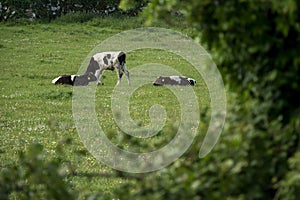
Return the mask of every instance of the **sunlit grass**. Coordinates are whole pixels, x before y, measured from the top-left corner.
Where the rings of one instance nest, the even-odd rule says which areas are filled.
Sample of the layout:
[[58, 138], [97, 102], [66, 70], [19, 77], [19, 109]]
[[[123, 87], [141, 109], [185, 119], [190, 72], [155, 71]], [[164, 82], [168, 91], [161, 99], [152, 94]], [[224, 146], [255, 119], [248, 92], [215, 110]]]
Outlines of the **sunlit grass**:
[[[113, 170], [95, 160], [86, 150], [81, 142], [76, 130], [72, 116], [72, 86], [52, 85], [50, 80], [62, 74], [75, 74], [88, 53], [98, 44], [105, 39], [127, 28], [133, 28], [142, 24], [131, 19], [122, 20], [110, 18], [104, 20], [96, 19], [84, 24], [68, 24], [64, 23], [48, 24], [34, 24], [13, 26], [5, 24], [0, 24], [0, 67], [1, 71], [0, 84], [0, 138], [1, 142], [0, 153], [0, 167], [7, 167], [16, 162], [20, 151], [26, 151], [28, 146], [34, 143], [39, 143], [43, 145], [46, 154], [49, 158], [56, 157], [56, 144], [68, 137], [72, 144], [64, 146], [65, 162], [72, 166], [70, 174], [65, 180], [77, 190], [82, 191], [81, 197], [94, 192], [104, 192], [109, 193], [121, 183], [129, 180], [113, 176], [104, 176], [108, 174], [112, 174]], [[160, 104], [167, 110], [168, 116], [167, 123], [163, 130], [155, 137], [139, 141], [136, 139], [128, 140], [127, 136], [116, 126], [111, 110], [111, 93], [115, 86], [117, 78], [115, 72], [104, 72], [103, 80], [104, 85], [97, 88], [96, 99], [96, 108], [98, 119], [107, 135], [115, 144], [127, 150], [146, 151], [161, 147], [172, 138], [174, 129], [178, 126], [180, 111], [177, 100], [167, 88], [161, 87], [155, 87], [149, 84], [138, 89], [131, 98], [130, 107], [130, 113], [133, 119], [139, 122], [141, 126], [149, 124], [149, 109], [153, 104]], [[162, 59], [157, 54], [161, 55], [161, 51], [144, 50], [128, 53], [127, 64], [129, 70], [137, 66], [154, 61], [171, 66], [186, 76], [190, 76], [196, 79], [198, 84], [194, 89], [197, 95], [200, 109], [204, 109], [208, 106], [209, 100], [207, 89], [200, 76], [187, 62], [169, 53], [165, 53]]]

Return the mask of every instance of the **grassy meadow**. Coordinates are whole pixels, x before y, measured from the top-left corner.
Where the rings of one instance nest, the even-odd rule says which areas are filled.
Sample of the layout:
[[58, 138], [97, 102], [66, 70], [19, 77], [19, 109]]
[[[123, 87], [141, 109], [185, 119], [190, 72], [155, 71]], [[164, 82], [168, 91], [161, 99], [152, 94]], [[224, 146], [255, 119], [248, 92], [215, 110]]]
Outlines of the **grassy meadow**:
[[[72, 87], [64, 85], [51, 85], [51, 79], [63, 74], [76, 74], [81, 64], [91, 50], [105, 39], [122, 31], [143, 26], [141, 22], [134, 18], [105, 18], [103, 19], [96, 19], [83, 23], [67, 23], [59, 22], [47, 24], [31, 23], [27, 24], [0, 24], [0, 67], [1, 71], [0, 84], [0, 138], [1, 142], [0, 151], [0, 168], [7, 168], [18, 165], [20, 152], [26, 152], [32, 144], [41, 144], [43, 148], [42, 160], [51, 160], [59, 157], [62, 164], [61, 170], [64, 175], [64, 181], [72, 190], [77, 191], [76, 197], [83, 199], [92, 194], [106, 194], [114, 199], [114, 190], [120, 187], [125, 183], [136, 180], [131, 179], [100, 163], [86, 150], [77, 133], [72, 116]], [[130, 113], [133, 119], [137, 121], [143, 126], [149, 123], [149, 110], [152, 105], [159, 104], [166, 108], [168, 118], [164, 127], [157, 136], [147, 139], [128, 138], [117, 126], [114, 120], [111, 109], [111, 94], [117, 81], [116, 72], [106, 71], [101, 79], [104, 85], [97, 87], [96, 96], [96, 110], [99, 121], [108, 137], [115, 144], [128, 150], [145, 152], [160, 148], [174, 136], [176, 127], [180, 120], [180, 112], [179, 105], [174, 95], [166, 87], [156, 87], [148, 84], [136, 90], [131, 98], [130, 107]], [[155, 61], [173, 67], [184, 75], [197, 79], [197, 84], [194, 88], [198, 98], [200, 110], [204, 112], [209, 103], [209, 96], [205, 85], [200, 77], [189, 63], [167, 52], [149, 49], [132, 52], [127, 55], [127, 66], [129, 71], [137, 66]], [[175, 27], [189, 36], [193, 32], [185, 27]], [[10, 198], [18, 197], [18, 193], [10, 194]], [[124, 77], [121, 84], [127, 84], [126, 77]], [[142, 176], [151, 176], [151, 172]], [[206, 125], [202, 124], [201, 128], [205, 129]]]

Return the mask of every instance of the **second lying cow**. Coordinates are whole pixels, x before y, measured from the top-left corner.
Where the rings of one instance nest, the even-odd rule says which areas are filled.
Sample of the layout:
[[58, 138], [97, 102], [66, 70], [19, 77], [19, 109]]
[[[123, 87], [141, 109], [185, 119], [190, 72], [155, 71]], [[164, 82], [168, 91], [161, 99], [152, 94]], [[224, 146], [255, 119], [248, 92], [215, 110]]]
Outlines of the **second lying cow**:
[[87, 73], [83, 75], [62, 75], [52, 80], [52, 84], [56, 84], [54, 85], [61, 84], [65, 84], [75, 86], [85, 86], [89, 84], [89, 82], [97, 81], [97, 79], [95, 75], [91, 73]]
[[195, 79], [179, 76], [173, 76], [163, 77], [161, 76], [157, 78], [153, 84], [153, 85], [157, 86], [168, 85], [181, 85], [185, 86], [189, 85], [194, 86], [196, 85], [196, 80], [193, 80]]

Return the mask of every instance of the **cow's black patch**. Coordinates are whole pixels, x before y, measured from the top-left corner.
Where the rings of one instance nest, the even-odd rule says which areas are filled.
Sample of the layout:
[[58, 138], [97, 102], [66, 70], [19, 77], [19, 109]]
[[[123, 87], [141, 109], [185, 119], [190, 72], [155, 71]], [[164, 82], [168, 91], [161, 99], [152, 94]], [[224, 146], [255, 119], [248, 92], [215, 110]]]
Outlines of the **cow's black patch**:
[[64, 84], [73, 85], [73, 82], [71, 78], [71, 75], [63, 75], [59, 77], [54, 84], [56, 85], [59, 84]]
[[89, 84], [89, 82], [96, 81], [97, 79], [94, 74], [90, 73], [86, 73], [88, 74], [80, 75], [75, 76], [73, 81], [74, 81], [73, 85], [76, 86], [85, 86]]
[[126, 62], [126, 54], [124, 52], [120, 52], [118, 56], [118, 60], [120, 64], [120, 65], [124, 65]]
[[80, 76], [76, 76], [74, 77], [74, 81], [73, 85], [76, 86], [83, 86], [88, 85], [89, 81], [88, 80], [88, 76], [84, 75]]
[[92, 57], [90, 61], [89, 65], [86, 71], [86, 73], [92, 72], [91, 73], [95, 74], [96, 70], [100, 69], [98, 62], [94, 60], [94, 57]]
[[111, 54], [108, 54], [106, 55], [109, 60], [111, 58]]
[[75, 86], [85, 86], [89, 84], [89, 82], [96, 81], [97, 81], [97, 79], [95, 75], [92, 73], [90, 72], [83, 75], [63, 75], [59, 77], [58, 78], [53, 80], [52, 83], [56, 85], [59, 84], [63, 84]]
[[97, 81], [97, 77], [92, 73], [91, 72], [86, 74], [84, 74], [88, 76], [89, 83], [90, 82]]
[[103, 60], [106, 65], [108, 65], [108, 60], [106, 56], [105, 57], [104, 55]]

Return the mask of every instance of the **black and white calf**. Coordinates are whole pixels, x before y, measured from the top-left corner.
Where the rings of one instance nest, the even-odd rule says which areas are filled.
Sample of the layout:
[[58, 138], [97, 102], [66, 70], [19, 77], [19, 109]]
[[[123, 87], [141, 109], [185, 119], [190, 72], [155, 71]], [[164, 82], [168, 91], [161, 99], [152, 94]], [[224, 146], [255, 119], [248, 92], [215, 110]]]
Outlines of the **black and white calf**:
[[157, 78], [153, 84], [153, 85], [157, 86], [168, 85], [182, 85], [186, 86], [188, 85], [195, 86], [196, 84], [196, 80], [193, 80], [195, 79], [179, 76], [173, 76], [163, 77], [161, 76]]
[[89, 82], [97, 81], [97, 79], [95, 75], [91, 73], [87, 73], [83, 75], [62, 75], [52, 80], [52, 84], [63, 84], [79, 86], [85, 86], [89, 84]]
[[103, 53], [98, 53], [93, 56], [92, 57], [90, 61], [89, 65], [86, 71], [86, 75], [88, 73], [93, 73], [97, 79], [99, 85], [100, 84], [101, 84], [100, 78], [104, 70], [112, 70], [112, 71], [116, 69], [117, 71], [118, 80], [117, 85], [119, 85], [124, 72], [128, 80], [128, 85], [130, 85], [130, 78], [129, 73], [126, 67], [126, 54], [123, 52], [101, 52]]
[[81, 85], [88, 85], [90, 81], [91, 82], [96, 81], [100, 84], [101, 84], [100, 78], [103, 73], [104, 70], [110, 70], [114, 71], [116, 68], [117, 72], [118, 80], [117, 85], [119, 85], [124, 72], [127, 77], [128, 81], [128, 85], [130, 85], [130, 78], [129, 73], [126, 67], [126, 55], [125, 53], [120, 51], [121, 52], [106, 52], [98, 53], [92, 56], [92, 57], [86, 71], [84, 75], [63, 75], [56, 78], [52, 80], [53, 85], [54, 84], [58, 84]]

